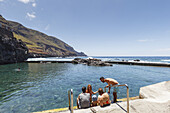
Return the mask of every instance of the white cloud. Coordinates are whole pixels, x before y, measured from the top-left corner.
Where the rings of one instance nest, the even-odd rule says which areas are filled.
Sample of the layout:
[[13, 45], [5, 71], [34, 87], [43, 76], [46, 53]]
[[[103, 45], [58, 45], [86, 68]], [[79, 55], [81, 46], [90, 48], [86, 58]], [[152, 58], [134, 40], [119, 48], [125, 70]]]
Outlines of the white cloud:
[[139, 42], [152, 42], [156, 40], [148, 39], [142, 39], [140, 40], [136, 40]]
[[27, 13], [26, 17], [30, 19], [31, 20], [35, 18], [36, 18], [35, 12], [31, 12], [33, 13]]
[[36, 3], [34, 2], [37, 0], [19, 0], [17, 1], [21, 2], [25, 4], [32, 3], [32, 6], [35, 7], [36, 7]]
[[157, 51], [162, 52], [170, 52], [170, 48], [166, 48], [162, 49], [158, 49]]
[[136, 40], [139, 42], [148, 42], [148, 40], [146, 39], [144, 40]]
[[17, 1], [22, 2], [26, 4], [30, 2], [35, 2], [35, 0], [19, 0]]
[[0, 2], [3, 2], [5, 0], [0, 0]]
[[35, 7], [36, 7], [36, 3], [32, 3], [32, 6]]
[[45, 30], [48, 30], [50, 27], [49, 23], [45, 28]]

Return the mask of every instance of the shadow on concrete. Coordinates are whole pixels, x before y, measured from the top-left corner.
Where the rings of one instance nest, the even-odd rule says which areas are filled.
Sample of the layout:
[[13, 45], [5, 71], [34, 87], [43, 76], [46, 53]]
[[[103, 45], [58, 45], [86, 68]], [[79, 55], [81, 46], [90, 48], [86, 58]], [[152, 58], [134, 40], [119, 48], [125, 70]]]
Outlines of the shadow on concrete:
[[121, 109], [127, 113], [127, 111], [121, 106], [117, 103], [116, 103]]

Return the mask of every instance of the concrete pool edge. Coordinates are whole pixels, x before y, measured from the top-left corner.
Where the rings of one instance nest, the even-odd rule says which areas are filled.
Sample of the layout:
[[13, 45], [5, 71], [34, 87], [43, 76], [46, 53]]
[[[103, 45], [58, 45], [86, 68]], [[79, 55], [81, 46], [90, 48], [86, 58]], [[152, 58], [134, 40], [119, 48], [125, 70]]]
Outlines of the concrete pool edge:
[[[167, 86], [170, 86], [170, 81], [165, 81], [160, 83], [159, 83], [143, 87], [140, 88], [140, 90], [139, 97], [135, 97], [132, 97], [130, 103], [130, 111], [136, 113], [143, 112], [148, 113], [161, 112], [165, 112], [170, 110], [170, 96], [169, 98], [170, 92], [170, 87]], [[121, 108], [126, 108], [126, 104], [123, 100], [126, 100], [124, 99], [122, 100], [118, 100], [123, 102], [114, 103], [109, 106], [104, 108], [99, 107], [101, 106], [93, 107], [97, 112], [98, 113], [104, 113], [111, 112], [122, 113], [122, 110], [126, 111], [127, 110]], [[60, 109], [46, 110], [47, 111], [35, 112], [36, 113], [56, 113], [58, 112], [67, 113], [71, 112], [67, 109], [61, 108]], [[89, 109], [79, 109], [73, 111], [76, 113], [84, 113], [89, 112], [91, 113], [91, 108], [87, 108]], [[140, 98], [142, 98], [143, 99], [139, 99], [140, 96]]]
[[[48, 110], [43, 111], [33, 112], [34, 113], [45, 113], [56, 112], [60, 112], [69, 110], [67, 106], [66, 108], [60, 108]], [[134, 96], [136, 97], [129, 97], [129, 100], [134, 100], [139, 99], [139, 96]], [[118, 99], [117, 98], [118, 102], [123, 102], [127, 101], [127, 98], [123, 98], [122, 99]], [[72, 107], [75, 109], [73, 110], [77, 109], [77, 106]]]

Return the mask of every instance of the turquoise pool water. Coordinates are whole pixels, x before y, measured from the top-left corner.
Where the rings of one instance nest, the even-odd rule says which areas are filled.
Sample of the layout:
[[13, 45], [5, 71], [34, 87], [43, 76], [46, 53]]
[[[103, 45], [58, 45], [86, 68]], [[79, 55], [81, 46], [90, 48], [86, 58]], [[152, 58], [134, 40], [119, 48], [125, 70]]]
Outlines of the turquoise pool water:
[[[93, 88], [93, 91], [95, 91], [100, 87], [105, 87], [106, 83], [101, 83], [99, 79], [102, 76], [116, 79], [120, 84], [128, 84], [130, 88], [130, 97], [139, 95], [139, 89], [140, 87], [160, 82], [170, 80], [170, 68], [164, 67], [154, 67], [142, 66], [120, 65], [114, 65], [111, 67], [101, 67], [89, 66], [78, 64], [78, 65], [63, 63], [40, 64], [36, 63], [20, 63], [17, 64], [0, 65], [0, 113], [23, 113], [39, 111], [64, 107], [68, 107], [68, 98], [67, 91], [72, 88], [74, 92], [74, 105], [76, 105], [76, 99], [78, 95], [81, 91], [82, 86], [86, 86], [89, 84], [91, 84]], [[123, 87], [119, 89], [118, 98], [126, 98], [126, 88]], [[21, 71], [16, 71], [17, 68], [21, 68]], [[168, 58], [164, 58], [168, 60]]]

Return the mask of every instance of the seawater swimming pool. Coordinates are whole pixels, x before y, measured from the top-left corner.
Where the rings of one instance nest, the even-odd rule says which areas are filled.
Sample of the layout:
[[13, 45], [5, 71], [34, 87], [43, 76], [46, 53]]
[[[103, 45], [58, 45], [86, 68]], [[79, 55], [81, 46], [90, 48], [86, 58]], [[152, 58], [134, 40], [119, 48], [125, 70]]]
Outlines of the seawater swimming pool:
[[[59, 63], [43, 64], [35, 63], [20, 63], [18, 64], [0, 65], [0, 112], [10, 113], [13, 112], [22, 113], [40, 111], [45, 110], [66, 107], [68, 107], [68, 101], [67, 90], [72, 88], [74, 91], [74, 105], [76, 105], [76, 99], [78, 95], [81, 91], [82, 86], [86, 86], [91, 83], [94, 92], [100, 87], [104, 88], [107, 83], [101, 83], [99, 79], [102, 76], [116, 79], [120, 84], [128, 84], [130, 88], [130, 97], [139, 95], [139, 89], [140, 87], [160, 82], [170, 80], [170, 68], [164, 67], [155, 67], [141, 66], [119, 65], [114, 65], [111, 67], [102, 67], [88, 66], [80, 64], [76, 65], [73, 64]], [[126, 98], [126, 88], [119, 88], [118, 98]], [[21, 71], [17, 71], [14, 69], [21, 67]]]

